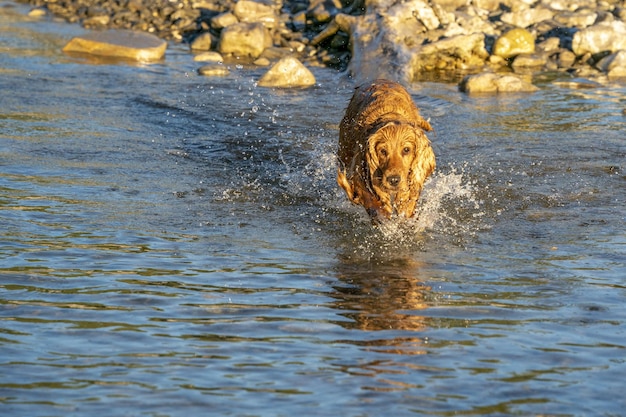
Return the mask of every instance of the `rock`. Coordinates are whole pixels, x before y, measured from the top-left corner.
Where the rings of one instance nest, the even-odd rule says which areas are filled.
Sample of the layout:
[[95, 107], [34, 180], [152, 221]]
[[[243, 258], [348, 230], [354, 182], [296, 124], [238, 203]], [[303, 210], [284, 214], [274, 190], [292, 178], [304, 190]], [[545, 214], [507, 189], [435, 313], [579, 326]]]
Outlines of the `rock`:
[[503, 13], [501, 17], [501, 21], [521, 28], [526, 28], [534, 24], [545, 20], [549, 20], [553, 18], [554, 14], [550, 9], [543, 7], [536, 7], [536, 8], [520, 10], [516, 12]]
[[462, 7], [469, 5], [471, 1], [469, 0], [434, 0], [433, 3], [443, 8], [444, 10], [449, 11], [454, 11]]
[[214, 43], [214, 36], [209, 32], [203, 32], [197, 36], [191, 41], [190, 46], [192, 50], [207, 51], [211, 50]]
[[572, 49], [575, 54], [579, 56], [589, 53], [594, 54], [607, 51], [614, 52], [621, 50], [626, 50], [626, 23], [618, 20], [613, 22], [602, 22], [579, 31], [574, 34], [572, 41]]
[[234, 6], [233, 13], [240, 22], [261, 22], [268, 28], [275, 28], [278, 21], [278, 16], [271, 1], [253, 0], [238, 0]]
[[596, 0], [543, 0], [542, 3], [547, 6], [554, 10], [559, 11], [568, 11], [572, 12], [582, 8], [596, 8]]
[[97, 15], [99, 16], [94, 16], [86, 18], [82, 22], [83, 27], [88, 29], [99, 28], [104, 28], [108, 25], [110, 21], [110, 17], [107, 15]]
[[536, 44], [536, 50], [538, 50], [544, 52], [553, 52], [558, 51], [558, 50], [560, 46], [560, 39], [556, 37], [548, 37], [548, 38], [541, 42]]
[[605, 73], [610, 77], [626, 77], [626, 50], [621, 50], [617, 52], [607, 56], [601, 59], [595, 66], [600, 70]]
[[238, 18], [231, 12], [225, 12], [213, 17], [210, 22], [211, 22], [211, 27], [216, 30], [220, 30], [231, 25], [235, 24], [239, 22]]
[[270, 63], [271, 63], [269, 59], [264, 57], [260, 57], [253, 62], [254, 65], [259, 66], [265, 67], [270, 65]]
[[535, 50], [535, 40], [530, 32], [521, 28], [517, 28], [511, 30], [498, 38], [494, 44], [493, 49], [493, 54], [497, 55], [506, 59], [510, 58], [523, 53], [532, 54]]
[[573, 27], [580, 28], [584, 28], [593, 25], [596, 21], [598, 14], [592, 11], [586, 9], [574, 12], [568, 12], [568, 11], [559, 13], [554, 17], [554, 21], [560, 25], [566, 27], [572, 28]]
[[223, 63], [224, 60], [221, 54], [217, 52], [213, 51], [207, 51], [209, 52], [205, 52], [195, 55], [194, 57], [194, 61], [199, 62]]
[[250, 57], [255, 58], [259, 57], [265, 48], [271, 44], [271, 40], [263, 24], [258, 23], [237, 23], [229, 26], [223, 29], [220, 37], [219, 46], [219, 52], [223, 54], [231, 54], [238, 57]]
[[28, 12], [28, 16], [30, 17], [37, 18], [43, 17], [47, 15], [47, 12], [45, 8], [43, 7], [37, 7], [32, 9]]
[[564, 50], [558, 54], [557, 63], [557, 64], [559, 68], [570, 68], [575, 63], [576, 59], [576, 55], [572, 52], [568, 50]]
[[166, 42], [151, 34], [126, 30], [109, 30], [109, 31], [89, 33], [85, 35], [73, 38], [63, 49], [64, 52], [72, 52], [129, 59], [144, 62], [156, 61], [162, 59], [165, 53], [167, 46]]
[[230, 72], [227, 67], [219, 64], [209, 64], [203, 66], [198, 69], [198, 74], [205, 76], [226, 76], [230, 74]]
[[489, 11], [490, 12], [498, 11], [500, 9], [502, 2], [499, 0], [472, 0], [472, 4], [476, 7], [480, 9]]
[[403, 26], [409, 25], [411, 30], [417, 23], [427, 30], [432, 30], [437, 29], [440, 25], [439, 19], [432, 8], [423, 0], [410, 0], [404, 3], [397, 3], [388, 9], [386, 15], [386, 21], [389, 26], [400, 32], [404, 31]]
[[264, 87], [293, 88], [291, 87], [308, 87], [314, 85], [316, 81], [314, 75], [297, 59], [293, 57], [285, 57], [270, 68], [261, 78], [258, 83], [259, 86]]
[[459, 86], [461, 91], [469, 94], [480, 93], [523, 92], [533, 92], [539, 89], [530, 83], [525, 81], [518, 76], [510, 75], [502, 75], [491, 73], [481, 73], [483, 74], [470, 75], [466, 76], [461, 82]]
[[448, 38], [424, 45], [420, 48], [416, 50], [410, 61], [410, 67], [413, 74], [434, 69], [446, 70], [455, 69], [466, 70], [471, 68], [482, 67], [489, 55], [484, 47], [484, 35], [480, 33], [469, 35], [461, 35]]
[[540, 67], [546, 65], [547, 61], [546, 57], [541, 54], [519, 54], [513, 61], [511, 65], [514, 69], [536, 67]]
[[337, 15], [343, 6], [339, 0], [313, 0], [310, 5], [305, 15], [314, 22], [319, 23], [325, 23], [331, 21], [332, 18]]

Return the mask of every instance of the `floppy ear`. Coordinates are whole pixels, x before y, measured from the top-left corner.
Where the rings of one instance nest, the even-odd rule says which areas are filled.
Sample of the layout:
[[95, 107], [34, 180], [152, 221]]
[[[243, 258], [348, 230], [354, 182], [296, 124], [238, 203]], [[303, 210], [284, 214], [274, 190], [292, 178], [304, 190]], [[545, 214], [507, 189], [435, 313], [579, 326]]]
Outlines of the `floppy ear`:
[[416, 125], [426, 131], [431, 131], [433, 130], [432, 127], [428, 121], [424, 119], [420, 116], [416, 121]]
[[436, 162], [434, 152], [426, 137], [421, 142], [418, 137], [417, 155], [413, 162], [411, 169], [416, 183], [420, 185], [420, 189], [428, 176], [432, 174], [436, 166]]
[[378, 170], [379, 164], [378, 155], [376, 151], [376, 147], [379, 141], [375, 133], [368, 138], [367, 146], [367, 150], [365, 156], [366, 162], [371, 176], [377, 168]]

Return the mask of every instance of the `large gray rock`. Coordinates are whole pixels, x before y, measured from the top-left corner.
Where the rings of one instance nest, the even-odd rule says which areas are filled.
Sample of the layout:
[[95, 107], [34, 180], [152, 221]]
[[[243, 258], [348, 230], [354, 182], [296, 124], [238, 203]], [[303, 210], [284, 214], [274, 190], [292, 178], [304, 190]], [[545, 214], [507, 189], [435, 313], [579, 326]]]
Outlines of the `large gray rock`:
[[258, 86], [265, 87], [289, 88], [300, 87], [308, 87], [314, 85], [316, 81], [314, 75], [297, 59], [293, 57], [285, 57], [280, 60], [265, 73], [258, 82]]
[[572, 49], [575, 54], [579, 56], [588, 53], [593, 54], [606, 51], [615, 52], [619, 50], [626, 50], [626, 23], [619, 21], [603, 22], [581, 30], [575, 33], [572, 40]]
[[168, 44], [163, 40], [151, 34], [126, 30], [110, 30], [102, 32], [93, 32], [73, 38], [63, 49], [64, 52], [82, 53], [103, 56], [128, 59], [143, 62], [157, 61], [163, 58]]
[[219, 47], [219, 52], [223, 54], [230, 54], [239, 57], [245, 57], [258, 58], [266, 47], [272, 44], [271, 39], [265, 27], [262, 23], [245, 23], [241, 22], [229, 26], [223, 29], [220, 36]]

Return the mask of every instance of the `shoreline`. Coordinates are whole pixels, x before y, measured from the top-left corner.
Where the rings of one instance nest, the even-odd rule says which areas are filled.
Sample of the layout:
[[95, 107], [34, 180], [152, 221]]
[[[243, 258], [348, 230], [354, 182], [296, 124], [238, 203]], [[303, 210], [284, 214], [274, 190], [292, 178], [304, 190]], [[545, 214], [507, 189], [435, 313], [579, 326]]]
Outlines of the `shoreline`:
[[[602, 82], [626, 77], [626, 0], [542, 0], [532, 3], [526, 0], [413, 0], [405, 2], [390, 0], [356, 0], [348, 4], [334, 0], [290, 1], [280, 2], [268, 0], [176, 0], [172, 1], [128, 0], [115, 1], [81, 0], [48, 1], [44, 0], [17, 0], [32, 7], [31, 13], [60, 17], [71, 23], [80, 23], [85, 29], [128, 29], [151, 33], [162, 39], [189, 45], [191, 53], [218, 52], [225, 56], [243, 57], [264, 66], [290, 55], [310, 66], [323, 66], [349, 72], [355, 79], [370, 79], [382, 76], [410, 83], [423, 80], [447, 82], [461, 80], [461, 89], [476, 75], [499, 74], [511, 81], [499, 90], [492, 75], [465, 92], [532, 91], [532, 76], [539, 73], [555, 72]], [[238, 32], [231, 44], [251, 43], [250, 48], [227, 47], [226, 33]]]

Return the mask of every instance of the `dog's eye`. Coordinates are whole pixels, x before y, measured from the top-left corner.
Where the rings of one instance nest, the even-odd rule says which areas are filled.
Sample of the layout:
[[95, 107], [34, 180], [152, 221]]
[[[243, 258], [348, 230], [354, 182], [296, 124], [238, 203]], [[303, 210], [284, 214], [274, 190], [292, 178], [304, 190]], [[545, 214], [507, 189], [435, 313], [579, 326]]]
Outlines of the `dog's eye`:
[[411, 148], [407, 146], [403, 148], [403, 154], [406, 155], [407, 155], [411, 153]]
[[380, 149], [380, 151], [379, 151], [381, 156], [386, 157], [387, 155], [387, 150], [385, 149]]

